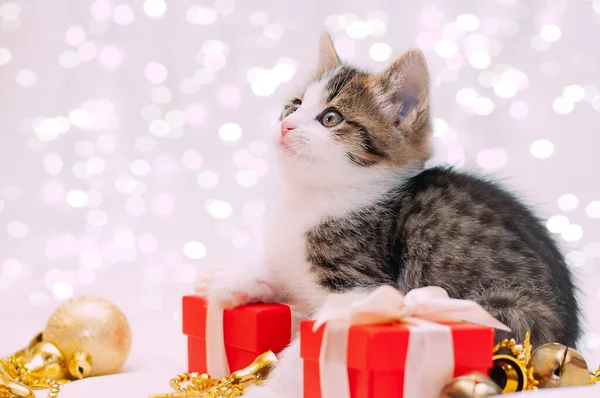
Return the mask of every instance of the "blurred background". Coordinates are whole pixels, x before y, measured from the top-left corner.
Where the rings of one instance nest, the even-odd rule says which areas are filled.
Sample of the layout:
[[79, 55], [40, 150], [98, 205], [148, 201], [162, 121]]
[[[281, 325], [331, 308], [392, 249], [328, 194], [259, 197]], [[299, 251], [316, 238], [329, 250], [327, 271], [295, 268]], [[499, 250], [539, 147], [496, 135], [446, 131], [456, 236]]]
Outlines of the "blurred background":
[[[73, 296], [91, 294], [110, 298], [126, 312], [133, 326], [134, 354], [148, 366], [166, 362], [183, 369], [185, 361], [185, 342], [180, 334], [180, 296], [192, 292], [194, 278], [208, 266], [224, 266], [246, 260], [257, 249], [262, 223], [278, 199], [277, 175], [267, 137], [274, 128], [284, 100], [302, 83], [316, 62], [318, 38], [323, 29], [331, 33], [341, 59], [377, 72], [411, 46], [423, 49], [431, 67], [436, 154], [431, 163], [448, 163], [500, 178], [536, 209], [565, 252], [578, 281], [587, 322], [580, 346], [592, 364], [600, 363], [600, 188], [598, 183], [600, 136], [600, 0], [533, 0], [321, 1], [53, 0], [0, 1], [0, 325], [0, 352], [3, 356], [23, 346], [43, 325], [57, 304]], [[162, 343], [149, 351], [148, 341]]]

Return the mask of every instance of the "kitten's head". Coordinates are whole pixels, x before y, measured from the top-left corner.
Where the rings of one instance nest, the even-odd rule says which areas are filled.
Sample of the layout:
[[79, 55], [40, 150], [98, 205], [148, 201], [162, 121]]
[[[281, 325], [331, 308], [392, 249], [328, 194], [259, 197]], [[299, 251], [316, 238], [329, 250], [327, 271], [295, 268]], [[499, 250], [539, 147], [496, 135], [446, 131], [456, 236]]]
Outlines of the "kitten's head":
[[315, 184], [350, 183], [354, 180], [368, 178], [382, 171], [399, 169], [413, 164], [422, 165], [430, 156], [429, 139], [432, 131], [429, 113], [429, 74], [424, 56], [420, 50], [409, 50], [399, 57], [381, 73], [371, 74], [341, 63], [329, 35], [323, 34], [321, 38], [317, 73], [304, 90], [286, 104], [280, 118], [281, 131], [277, 138], [277, 144], [283, 169], [292, 178], [299, 178]]

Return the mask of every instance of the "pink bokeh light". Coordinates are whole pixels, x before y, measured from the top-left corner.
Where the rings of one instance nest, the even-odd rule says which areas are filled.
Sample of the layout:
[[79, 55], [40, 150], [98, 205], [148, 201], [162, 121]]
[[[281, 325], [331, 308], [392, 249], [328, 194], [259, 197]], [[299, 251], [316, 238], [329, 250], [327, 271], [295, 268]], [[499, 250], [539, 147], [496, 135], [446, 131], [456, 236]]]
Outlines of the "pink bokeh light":
[[103, 202], [103, 198], [102, 194], [98, 191], [94, 190], [91, 190], [87, 192], [88, 196], [88, 200], [87, 205], [88, 208], [95, 208], [99, 207], [102, 203]]
[[464, 65], [464, 57], [459, 53], [458, 53], [446, 60], [446, 63], [449, 69], [457, 71], [461, 69]]
[[266, 161], [263, 159], [258, 158], [254, 158], [251, 162], [249, 166], [250, 169], [256, 172], [259, 176], [263, 176], [267, 174], [268, 170], [268, 166]]
[[80, 59], [84, 61], [88, 61], [96, 57], [97, 53], [97, 47], [95, 43], [91, 42], [87, 41], [89, 42], [83, 42], [78, 48], [77, 52]]
[[105, 20], [110, 16], [111, 12], [111, 7], [110, 3], [106, 0], [98, 0], [92, 4], [91, 9], [91, 13], [94, 19], [101, 21]]
[[240, 168], [245, 168], [249, 166], [252, 161], [253, 157], [251, 153], [248, 150], [244, 149], [239, 149], [234, 153], [233, 157], [233, 161], [236, 166]]
[[138, 256], [137, 250], [134, 248], [126, 248], [128, 249], [123, 249], [122, 253], [122, 257], [123, 261], [128, 262], [132, 262], [136, 260]]
[[458, 141], [459, 137], [458, 133], [453, 129], [449, 128], [446, 134], [438, 139], [445, 145], [450, 145], [455, 143]]
[[240, 89], [236, 86], [232, 84], [227, 84], [219, 89], [218, 94], [218, 98], [221, 103], [226, 107], [235, 108], [241, 101], [241, 93]]
[[155, 196], [152, 200], [152, 209], [155, 214], [161, 216], [167, 216], [172, 215], [175, 211], [175, 202], [172, 196], [162, 193]]
[[137, 244], [139, 249], [140, 253], [149, 254], [154, 253], [157, 248], [158, 244], [158, 240], [155, 235], [150, 233], [146, 233], [139, 236]]
[[424, 50], [428, 50], [433, 49], [435, 45], [438, 40], [438, 35], [433, 32], [424, 31], [417, 34], [416, 41], [416, 46]]
[[166, 80], [168, 74], [167, 70], [163, 64], [156, 62], [151, 62], [145, 66], [145, 75], [148, 80], [152, 83], [156, 84], [160, 84]]
[[213, 55], [208, 55], [204, 57], [204, 67], [209, 70], [212, 71], [216, 71], [222, 69], [226, 64], [226, 58], [224, 55], [220, 54], [211, 54]]
[[241, 231], [237, 231], [233, 234], [232, 238], [232, 242], [233, 246], [239, 249], [243, 249], [249, 246], [251, 239], [249, 235], [245, 232]]
[[22, 268], [21, 263], [17, 260], [13, 258], [8, 258], [10, 259], [6, 259], [3, 263], [3, 267], [2, 268], [5, 275], [13, 276], [17, 276]]
[[484, 149], [480, 151], [477, 155], [477, 162], [482, 168], [487, 169], [499, 169], [505, 166], [507, 162], [507, 156], [505, 150], [498, 148], [494, 148], [492, 149]]
[[456, 165], [461, 163], [464, 162], [465, 158], [465, 154], [461, 147], [453, 147], [455, 148], [450, 148], [447, 154], [447, 162], [451, 165]]
[[156, 160], [154, 163], [154, 167], [157, 172], [162, 175], [166, 175], [170, 173], [174, 170], [175, 166], [175, 163], [171, 157], [167, 155], [160, 155]]
[[501, 30], [501, 20], [498, 18], [486, 18], [482, 21], [481, 26], [481, 31], [488, 36], [493, 36], [498, 34]]
[[193, 150], [187, 150], [183, 153], [182, 158], [182, 162], [183, 164], [186, 168], [195, 170], [200, 168], [202, 165], [202, 156], [197, 151]]
[[104, 246], [101, 251], [101, 255], [104, 261], [109, 264], [114, 264], [119, 262], [123, 260], [123, 251], [125, 250], [120, 247], [113, 241], [108, 241]]
[[87, 268], [81, 267], [77, 272], [77, 283], [83, 285], [89, 285], [93, 284], [96, 278], [96, 273], [93, 269], [89, 268]]
[[45, 170], [48, 174], [55, 175], [59, 174], [63, 168], [63, 162], [60, 156], [53, 152], [49, 152], [44, 156], [43, 161], [43, 165]]
[[125, 206], [126, 212], [130, 215], [134, 217], [139, 217], [146, 213], [146, 204], [144, 198], [140, 196], [131, 196], [126, 200]]
[[106, 263], [111, 264], [115, 264], [123, 262], [130, 262], [134, 261], [137, 257], [137, 251], [135, 247], [123, 247], [118, 245], [116, 241], [112, 240], [106, 243], [103, 247], [101, 253], [102, 257]]
[[199, 126], [203, 124], [205, 120], [206, 116], [206, 112], [205, 108], [201, 105], [197, 103], [192, 103], [185, 108], [185, 112], [186, 118], [191, 126]]
[[424, 8], [421, 13], [420, 22], [424, 27], [429, 28], [435, 28], [441, 25], [444, 21], [445, 17], [443, 12], [438, 8], [434, 6], [430, 6]]
[[91, 251], [95, 251], [97, 248], [96, 241], [94, 237], [90, 236], [84, 236], [79, 238], [78, 243], [79, 250], [80, 252]]
[[174, 267], [180, 264], [182, 260], [182, 252], [179, 250], [169, 249], [171, 250], [167, 250], [164, 256], [164, 260], [163, 262], [166, 266], [170, 267]]
[[63, 254], [62, 246], [59, 244], [59, 240], [57, 239], [49, 239], [44, 245], [44, 256], [47, 258], [53, 259], [60, 258]]
[[101, 64], [107, 68], [112, 69], [119, 67], [122, 61], [122, 54], [120, 50], [114, 46], [110, 45], [106, 45], [108, 46], [103, 47], [101, 51], [99, 56]]
[[52, 181], [45, 184], [43, 188], [43, 194], [45, 201], [52, 203], [60, 203], [64, 201], [65, 195], [65, 189], [63, 185], [59, 182], [55, 181]]
[[356, 51], [356, 47], [355, 42], [351, 39], [346, 37], [342, 37], [335, 40], [335, 47], [338, 54], [341, 58], [347, 58], [349, 59], [353, 57]]
[[65, 276], [63, 271], [59, 269], [55, 268], [51, 268], [44, 276], [44, 284], [48, 289], [52, 289], [52, 288], [56, 283], [65, 281]]
[[67, 234], [56, 238], [50, 239], [45, 243], [44, 248], [44, 253], [45, 257], [53, 259], [59, 258], [65, 256], [70, 256], [79, 253], [79, 243], [77, 238], [69, 234]]
[[177, 266], [177, 269], [175, 274], [175, 278], [178, 282], [187, 283], [193, 282], [197, 279], [198, 272], [197, 268], [192, 265], [184, 263]]
[[72, 26], [65, 32], [65, 39], [68, 44], [72, 46], [78, 46], [84, 42], [86, 35], [85, 30], [80, 26]]
[[112, 136], [107, 134], [103, 134], [98, 137], [96, 144], [97, 150], [103, 153], [109, 153], [114, 151], [116, 147], [116, 139]]
[[516, 119], [525, 119], [527, 116], [529, 111], [529, 107], [528, 106], [525, 102], [521, 101], [516, 101], [511, 104], [510, 109], [511, 116]]
[[62, 247], [63, 254], [68, 255], [73, 255], [78, 253], [79, 248], [78, 239], [74, 236], [70, 234], [66, 234], [59, 238], [58, 244]]
[[133, 22], [135, 18], [133, 10], [128, 5], [122, 4], [115, 7], [113, 14], [113, 19], [117, 24], [125, 26], [129, 25]]

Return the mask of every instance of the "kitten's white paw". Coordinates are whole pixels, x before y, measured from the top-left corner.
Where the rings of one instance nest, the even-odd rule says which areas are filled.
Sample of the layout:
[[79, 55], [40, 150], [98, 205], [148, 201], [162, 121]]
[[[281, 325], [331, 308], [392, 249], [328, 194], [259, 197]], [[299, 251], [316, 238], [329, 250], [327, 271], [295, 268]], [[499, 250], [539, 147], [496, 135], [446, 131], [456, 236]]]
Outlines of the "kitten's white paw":
[[208, 299], [209, 303], [217, 305], [223, 308], [230, 308], [249, 303], [266, 302], [272, 301], [273, 297], [273, 287], [266, 281], [258, 277], [253, 273], [245, 273], [239, 270], [231, 270], [215, 275], [208, 288]]

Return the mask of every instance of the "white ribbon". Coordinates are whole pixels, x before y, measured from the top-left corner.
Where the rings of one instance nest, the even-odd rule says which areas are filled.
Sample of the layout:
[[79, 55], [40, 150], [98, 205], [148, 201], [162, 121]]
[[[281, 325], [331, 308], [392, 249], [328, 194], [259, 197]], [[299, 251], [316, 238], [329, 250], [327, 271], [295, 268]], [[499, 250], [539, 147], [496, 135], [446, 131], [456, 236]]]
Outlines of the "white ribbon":
[[[223, 320], [223, 309], [211, 304], [207, 304], [206, 330], [205, 335], [207, 372], [211, 377], [219, 379], [224, 377], [228, 377], [231, 374], [226, 353], [226, 348], [224, 339]], [[226, 271], [218, 269], [207, 272], [200, 277], [196, 283], [195, 291], [199, 296], [207, 297], [209, 287], [214, 278]]]
[[[454, 369], [454, 355], [451, 328], [438, 322], [469, 322], [497, 329], [509, 331], [509, 328], [494, 318], [475, 302], [467, 300], [451, 299], [445, 290], [439, 287], [426, 287], [413, 290], [404, 296], [396, 289], [391, 286], [382, 286], [370, 293], [331, 294], [317, 315], [313, 330], [326, 323], [320, 355], [321, 398], [350, 398], [350, 392], [347, 367], [348, 332], [351, 325], [381, 324], [399, 322], [407, 324], [410, 333], [405, 366], [406, 373], [404, 380], [404, 398], [433, 398], [438, 396], [444, 384], [453, 377]], [[434, 368], [436, 372], [425, 372], [426, 368]]]

